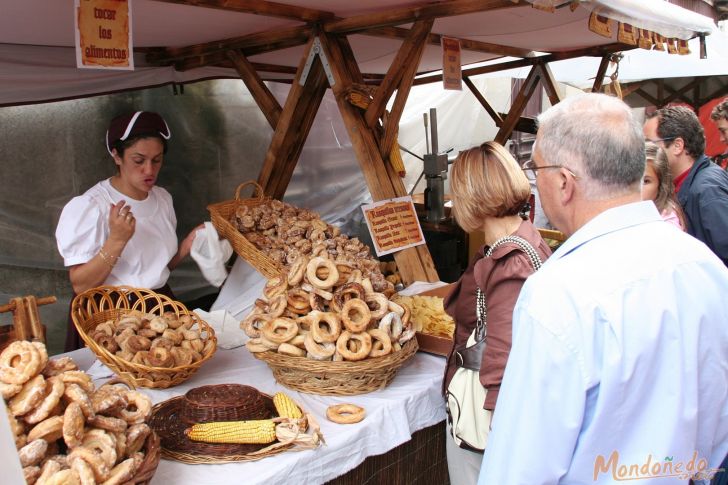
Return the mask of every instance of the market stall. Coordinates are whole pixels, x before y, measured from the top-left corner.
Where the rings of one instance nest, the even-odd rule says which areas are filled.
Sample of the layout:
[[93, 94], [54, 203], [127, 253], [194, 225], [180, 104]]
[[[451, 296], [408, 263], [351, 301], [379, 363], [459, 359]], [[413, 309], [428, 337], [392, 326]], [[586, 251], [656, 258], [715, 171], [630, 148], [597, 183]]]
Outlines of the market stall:
[[[510, 56], [518, 60], [464, 70], [465, 85], [473, 89], [467, 76], [517, 66], [530, 66], [529, 75], [507, 114], [496, 113], [481, 94], [478, 99], [500, 127], [496, 139], [503, 142], [524, 122], [520, 114], [535, 88], [542, 84], [554, 104], [561, 98], [548, 65], [552, 60], [589, 55], [603, 55], [635, 47], [612, 34], [598, 33], [592, 22], [616, 26], [618, 22], [640, 27], [653, 40], [655, 34], [677, 40], [710, 33], [714, 25], [705, 18], [659, 2], [537, 2], [460, 0], [416, 6], [375, 1], [356, 6], [342, 5], [334, 12], [319, 9], [325, 2], [295, 2], [291, 6], [270, 2], [168, 1], [136, 0], [134, 32], [138, 70], [128, 73], [74, 72], [69, 26], [55, 19], [68, 17], [70, 6], [31, 1], [14, 4], [0, 22], [0, 59], [12, 74], [0, 82], [0, 105], [31, 103], [211, 77], [234, 76], [242, 79], [274, 132], [257, 179], [264, 195], [278, 203], [286, 191], [325, 93], [330, 88], [374, 202], [406, 195], [405, 187], [392, 159], [399, 122], [409, 91], [415, 82], [440, 81], [442, 36], [460, 39], [463, 65]], [[344, 398], [319, 396], [314, 392], [289, 392], [320, 423], [326, 446], [243, 463], [191, 465], [162, 460], [151, 483], [227, 482], [230, 478], [321, 483], [345, 474], [371, 456], [384, 454], [410, 440], [416, 432], [439, 427], [432, 434], [441, 437], [444, 408], [440, 392], [444, 361], [440, 358], [418, 353], [404, 362], [394, 380], [344, 399], [365, 407], [368, 416], [360, 423], [343, 427], [326, 422], [325, 409]], [[195, 372], [161, 386], [160, 372], [149, 372], [139, 378], [155, 385], [144, 391], [157, 404], [200, 385], [243, 383], [270, 394], [282, 389], [266, 365], [250, 356], [249, 347], [202, 354]], [[439, 280], [426, 245], [418, 245], [393, 254], [404, 283]], [[265, 284], [230, 287], [232, 293], [255, 287], [239, 310], [249, 310], [275, 276], [271, 271]], [[94, 368], [90, 351], [84, 350], [73, 354], [81, 367], [102, 380], [109, 377], [103, 368]], [[428, 477], [443, 476], [443, 449], [429, 446], [427, 457], [433, 467]], [[292, 83], [284, 103], [279, 102], [264, 81], [273, 80]], [[37, 29], [25, 29], [16, 19], [42, 9]], [[307, 270], [308, 282], [328, 279], [337, 269], [319, 274], [317, 265]], [[279, 268], [287, 279], [298, 260], [287, 255]], [[246, 213], [231, 213], [224, 220], [246, 226]], [[403, 338], [391, 353], [415, 350]], [[401, 456], [396, 452], [378, 466], [384, 469]], [[323, 297], [334, 283], [308, 293]], [[264, 299], [265, 312], [272, 312], [273, 294]], [[332, 240], [334, 229], [324, 224], [320, 231]], [[150, 366], [141, 356], [136, 368]], [[252, 263], [254, 258], [239, 250], [238, 254]], [[358, 355], [361, 347], [343, 347]], [[312, 304], [301, 314], [303, 319], [314, 308]], [[254, 352], [271, 354], [269, 347]], [[124, 361], [138, 356], [122, 355]]]

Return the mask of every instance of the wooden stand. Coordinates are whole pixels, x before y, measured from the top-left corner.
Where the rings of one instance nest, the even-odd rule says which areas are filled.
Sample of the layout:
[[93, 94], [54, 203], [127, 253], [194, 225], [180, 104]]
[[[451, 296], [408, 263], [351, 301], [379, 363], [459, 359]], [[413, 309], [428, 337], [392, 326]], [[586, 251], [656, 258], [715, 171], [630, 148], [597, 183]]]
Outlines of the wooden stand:
[[20, 340], [37, 341], [45, 343], [45, 327], [41, 322], [37, 306], [55, 303], [57, 300], [55, 296], [37, 298], [34, 296], [15, 297], [9, 303], [0, 307], [0, 313], [13, 312], [13, 325], [8, 325], [0, 327], [0, 350], [4, 349], [7, 345], [16, 340]]

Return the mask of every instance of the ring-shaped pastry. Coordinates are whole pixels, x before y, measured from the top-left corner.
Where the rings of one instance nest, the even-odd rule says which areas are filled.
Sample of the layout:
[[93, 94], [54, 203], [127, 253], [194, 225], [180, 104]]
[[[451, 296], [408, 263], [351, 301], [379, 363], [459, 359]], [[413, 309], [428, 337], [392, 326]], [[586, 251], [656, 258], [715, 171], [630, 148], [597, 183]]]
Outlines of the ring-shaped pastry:
[[351, 332], [357, 333], [366, 331], [372, 317], [371, 312], [365, 301], [357, 298], [353, 298], [345, 303], [341, 311], [341, 318], [345, 328]]
[[326, 311], [325, 306], [325, 302], [324, 298], [317, 294], [312, 291], [309, 295], [309, 304], [312, 312], [319, 311], [317, 312], [322, 312]]
[[72, 467], [74, 461], [79, 459], [85, 461], [91, 468], [97, 483], [105, 482], [109, 475], [110, 469], [102, 457], [93, 449], [82, 446], [77, 446], [68, 454], [68, 462]]
[[[333, 261], [322, 257], [315, 257], [309, 261], [306, 270], [306, 276], [310, 284], [320, 289], [327, 290], [333, 287], [339, 278], [338, 271]], [[319, 278], [317, 271], [322, 267], [328, 269], [328, 275], [323, 279]]]
[[71, 402], [66, 408], [63, 417], [63, 437], [64, 441], [69, 448], [73, 448], [81, 444], [84, 437], [84, 428], [85, 420], [84, 415], [79, 404], [75, 402]]
[[29, 442], [39, 439], [43, 439], [50, 443], [62, 438], [63, 434], [63, 416], [53, 416], [39, 423], [29, 431], [27, 438]]
[[305, 274], [308, 262], [308, 258], [304, 255], [300, 255], [294, 261], [291, 266], [288, 273], [287, 281], [290, 286], [296, 286], [300, 284]]
[[288, 285], [287, 281], [283, 276], [278, 276], [268, 280], [265, 286], [263, 293], [266, 299], [270, 300], [278, 295], [283, 294], [287, 291]]
[[148, 436], [151, 432], [151, 428], [145, 423], [139, 423], [128, 428], [126, 435], [126, 447], [127, 456], [141, 450]]
[[314, 340], [319, 343], [331, 343], [336, 342], [341, 332], [341, 320], [337, 314], [329, 312], [312, 312], [311, 330], [310, 331]]
[[48, 418], [53, 410], [58, 404], [64, 393], [65, 385], [61, 380], [55, 377], [51, 377], [45, 381], [45, 398], [38, 404], [34, 410], [27, 414], [24, 418], [27, 423], [32, 424], [38, 423]]
[[88, 393], [80, 386], [74, 383], [66, 383], [63, 393], [68, 400], [78, 403], [87, 419], [93, 418], [95, 414], [91, 400]]
[[280, 317], [284, 312], [288, 304], [288, 299], [286, 293], [282, 293], [271, 299], [268, 305], [267, 312], [266, 312], [270, 317], [275, 318]]
[[[372, 346], [372, 340], [370, 335], [366, 332], [358, 333], [352, 333], [348, 331], [343, 331], [336, 343], [336, 350], [345, 360], [352, 361], [358, 361], [366, 359], [370, 354]], [[352, 344], [357, 350], [352, 350], [348, 347]], [[358, 348], [355, 347], [358, 343]]]
[[277, 318], [268, 322], [262, 327], [261, 332], [263, 337], [273, 343], [280, 344], [287, 342], [295, 337], [298, 332], [298, 324], [294, 320], [286, 318]]
[[173, 367], [174, 363], [174, 358], [171, 353], [171, 350], [160, 346], [158, 346], [151, 349], [148, 354], [147, 357], [150, 366], [154, 367], [169, 368]]
[[46, 365], [45, 369], [43, 369], [43, 374], [47, 377], [51, 377], [62, 373], [68, 371], [75, 370], [79, 370], [72, 358], [68, 357], [61, 357], [56, 359], [51, 359]]
[[381, 357], [390, 354], [392, 351], [392, 343], [390, 337], [385, 331], [377, 329], [370, 329], [368, 332], [372, 339], [372, 348], [369, 355], [371, 357]]
[[129, 404], [126, 409], [121, 410], [121, 418], [131, 425], [143, 423], [148, 419], [151, 414], [152, 407], [152, 403], [149, 397], [137, 391], [126, 391], [126, 397]]
[[345, 403], [346, 404], [333, 405], [328, 407], [326, 413], [327, 419], [338, 424], [351, 424], [359, 422], [363, 420], [365, 416], [365, 409], [357, 405]]
[[334, 311], [341, 312], [346, 302], [352, 299], [357, 299], [364, 300], [366, 296], [365, 290], [359, 283], [345, 283], [335, 291], [333, 300], [332, 301], [332, 307]]
[[380, 320], [378, 329], [382, 330], [388, 334], [393, 341], [397, 341], [402, 332], [403, 326], [400, 317], [397, 313], [393, 312], [389, 312]]
[[304, 291], [300, 289], [291, 289], [287, 295], [287, 309], [294, 313], [304, 315], [309, 313], [311, 309], [309, 301], [309, 295]]
[[85, 432], [81, 444], [84, 447], [89, 448], [97, 452], [101, 457], [109, 468], [113, 467], [117, 460], [116, 447], [115, 439], [113, 435], [102, 429], [90, 429]]
[[311, 332], [308, 332], [304, 340], [304, 345], [309, 357], [315, 360], [326, 360], [332, 357], [336, 351], [336, 345], [333, 343], [326, 343], [320, 344], [313, 339]]
[[30, 442], [18, 450], [18, 454], [20, 461], [22, 467], [31, 466], [35, 465], [41, 461], [45, 455], [48, 448], [48, 444], [45, 440], [37, 439]]
[[388, 310], [388, 305], [389, 301], [387, 297], [380, 293], [370, 293], [366, 295], [364, 299], [368, 306], [371, 312], [371, 317], [376, 320], [383, 318], [387, 314]]
[[41, 371], [41, 356], [36, 347], [30, 342], [22, 340], [17, 340], [12, 343], [0, 353], [0, 380], [9, 384], [24, 384]]
[[279, 345], [277, 351], [281, 354], [296, 357], [304, 357], [306, 353], [305, 350], [289, 343], [283, 343]]
[[137, 335], [133, 335], [126, 340], [126, 344], [129, 351], [135, 353], [141, 351], [148, 350], [151, 346], [151, 340], [145, 337]]
[[38, 403], [42, 402], [45, 396], [46, 388], [45, 380], [42, 375], [38, 375], [25, 383], [19, 393], [14, 396], [8, 403], [8, 409], [13, 416], [21, 416], [26, 414], [33, 410]]
[[250, 338], [245, 345], [249, 352], [254, 353], [261, 353], [270, 350], [269, 348], [265, 346], [260, 342], [260, 338]]

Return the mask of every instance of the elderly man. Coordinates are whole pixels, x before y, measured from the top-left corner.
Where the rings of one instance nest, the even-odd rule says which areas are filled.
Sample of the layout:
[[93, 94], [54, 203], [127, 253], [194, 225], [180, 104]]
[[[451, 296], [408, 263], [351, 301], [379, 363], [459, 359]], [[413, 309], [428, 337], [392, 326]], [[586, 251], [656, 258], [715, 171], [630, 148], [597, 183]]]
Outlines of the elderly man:
[[[728, 297], [728, 270], [704, 244], [664, 222], [652, 202], [640, 201], [640, 188], [645, 164], [642, 131], [623, 101], [600, 94], [586, 94], [564, 100], [541, 115], [533, 160], [525, 169], [535, 171], [541, 201], [549, 220], [569, 237], [536, 274], [527, 279], [514, 310], [512, 350], [506, 368], [478, 484], [586, 484], [659, 477], [678, 472], [699, 479], [709, 478], [728, 450]], [[668, 480], [648, 483], [676, 483]]]
[[704, 154], [705, 144], [704, 131], [696, 115], [688, 108], [679, 106], [660, 109], [643, 125], [645, 138], [656, 143], [665, 150], [675, 185], [675, 192], [687, 218], [687, 232], [705, 243], [728, 267], [728, 174], [714, 163]]

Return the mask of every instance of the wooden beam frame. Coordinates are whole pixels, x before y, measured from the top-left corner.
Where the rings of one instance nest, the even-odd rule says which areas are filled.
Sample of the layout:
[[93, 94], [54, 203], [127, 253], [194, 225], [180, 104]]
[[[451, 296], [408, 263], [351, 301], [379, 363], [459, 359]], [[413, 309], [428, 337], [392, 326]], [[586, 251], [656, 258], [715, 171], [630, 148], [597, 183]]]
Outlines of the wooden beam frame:
[[496, 142], [504, 145], [506, 141], [511, 135], [518, 122], [525, 107], [539, 83], [538, 82], [541, 75], [540, 65], [536, 64], [531, 69], [515, 99], [513, 101], [509, 111], [495, 138]]
[[[362, 112], [346, 100], [346, 94], [352, 83], [360, 81], [362, 77], [356, 64], [350, 55], [351, 49], [347, 39], [343, 37], [322, 33], [320, 39], [335, 81], [332, 90], [351, 140], [353, 148], [374, 201], [406, 195], [406, 191], [402, 180], [389, 163], [385, 163], [381, 155], [374, 130], [367, 124]], [[395, 260], [405, 283], [411, 283], [416, 280], [427, 281], [435, 281], [439, 279], [430, 255], [425, 244], [393, 253]]]
[[301, 86], [299, 82], [303, 72], [308, 54], [312, 47], [313, 40], [310, 40], [298, 67], [297, 73], [278, 121], [262, 167], [258, 180], [266, 195], [279, 199], [283, 197], [321, 102], [328, 86], [328, 82], [319, 58], [315, 58], [307, 76], [305, 84]]
[[539, 69], [540, 81], [546, 92], [552, 105], [559, 103], [562, 99], [561, 93], [559, 91], [557, 83], [549, 66], [547, 63], [537, 65]]
[[610, 55], [604, 55], [601, 59], [594, 81], [591, 91], [595, 93], [601, 92], [603, 85], [604, 77], [608, 68], [610, 61]]
[[244, 55], [237, 51], [232, 50], [227, 52], [227, 56], [233, 63], [241, 78], [263, 113], [273, 130], [277, 127], [282, 110], [281, 106], [264, 83], [257, 73], [254, 66], [250, 63]]
[[657, 99], [645, 91], [641, 88], [637, 88], [634, 92], [636, 94], [642, 97], [646, 100], [651, 103], [655, 106], [660, 106], [660, 100]]
[[[372, 100], [365, 113], [365, 119], [370, 128], [374, 128], [382, 117], [389, 98], [400, 85], [404, 79], [404, 73], [410, 70], [411, 63], [415, 63], [415, 72], [421, 58], [422, 48], [425, 39], [433, 25], [433, 19], [416, 21], [408, 37], [401, 45], [382, 82], [376, 91]], [[409, 80], [410, 86], [415, 74]]]
[[464, 84], [466, 85], [475, 97], [476, 99], [491, 117], [495, 123], [498, 128], [503, 124], [503, 119], [500, 114], [495, 110], [480, 92], [469, 77], [465, 76], [464, 75], [463, 80]]

